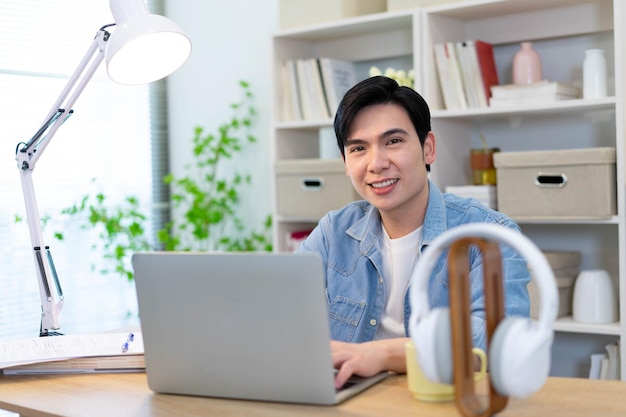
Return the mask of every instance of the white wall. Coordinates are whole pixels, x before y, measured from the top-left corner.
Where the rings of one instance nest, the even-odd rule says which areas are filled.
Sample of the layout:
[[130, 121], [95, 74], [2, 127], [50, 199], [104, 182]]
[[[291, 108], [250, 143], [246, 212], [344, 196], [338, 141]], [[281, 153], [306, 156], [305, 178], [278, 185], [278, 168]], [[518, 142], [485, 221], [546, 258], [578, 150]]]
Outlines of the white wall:
[[230, 116], [229, 105], [239, 98], [240, 88], [237, 82], [242, 79], [250, 82], [255, 98], [258, 115], [255, 133], [259, 140], [253, 149], [252, 155], [236, 162], [238, 166], [250, 165], [246, 171], [253, 175], [254, 186], [244, 195], [245, 217], [250, 219], [250, 225], [255, 228], [271, 213], [272, 189], [270, 158], [271, 82], [271, 36], [278, 28], [278, 0], [165, 0], [165, 14], [180, 25], [192, 40], [192, 53], [190, 59], [168, 79], [171, 170], [179, 175], [183, 166], [189, 161], [194, 127], [200, 125], [212, 132]]

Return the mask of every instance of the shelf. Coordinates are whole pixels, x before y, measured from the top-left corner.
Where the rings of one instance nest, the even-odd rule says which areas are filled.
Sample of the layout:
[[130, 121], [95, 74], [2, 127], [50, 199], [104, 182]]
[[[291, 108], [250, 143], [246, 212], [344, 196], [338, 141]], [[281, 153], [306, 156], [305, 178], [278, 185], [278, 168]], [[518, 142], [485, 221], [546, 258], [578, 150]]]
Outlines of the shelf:
[[462, 110], [433, 110], [431, 116], [433, 120], [444, 119], [471, 119], [510, 118], [520, 116], [526, 116], [549, 115], [593, 112], [600, 111], [614, 111], [616, 102], [615, 96], [605, 98], [592, 100], [586, 99], [579, 99], [565, 100], [552, 103], [547, 103], [496, 108], [482, 108]]
[[610, 225], [623, 223], [619, 216], [614, 216], [607, 219], [588, 219], [548, 218], [543, 219], [523, 218], [513, 218], [519, 224], [552, 224], [581, 225]]
[[571, 316], [568, 316], [557, 319], [554, 326], [555, 331], [561, 332], [576, 333], [612, 335], [619, 336], [620, 334], [620, 322], [605, 324], [587, 324], [574, 321]]
[[412, 24], [413, 12], [399, 11], [391, 13], [379, 13], [321, 23], [290, 29], [282, 30], [275, 35], [276, 40], [283, 38], [311, 41], [322, 41], [337, 38], [349, 37], [367, 35], [374, 33], [395, 30], [399, 28], [408, 27]]
[[316, 131], [321, 128], [333, 126], [333, 119], [327, 119], [325, 120], [311, 120], [288, 122], [278, 122], [274, 125], [276, 130], [291, 130]]

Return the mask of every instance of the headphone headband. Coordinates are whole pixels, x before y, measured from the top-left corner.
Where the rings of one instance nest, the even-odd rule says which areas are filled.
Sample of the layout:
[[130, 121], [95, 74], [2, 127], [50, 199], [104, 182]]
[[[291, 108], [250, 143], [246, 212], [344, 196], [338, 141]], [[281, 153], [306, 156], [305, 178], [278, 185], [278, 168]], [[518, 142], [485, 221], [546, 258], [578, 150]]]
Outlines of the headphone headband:
[[556, 320], [558, 308], [558, 297], [556, 281], [552, 270], [543, 254], [532, 241], [522, 234], [499, 225], [486, 223], [469, 223], [450, 229], [441, 234], [429, 245], [418, 259], [410, 278], [409, 300], [411, 307], [411, 314], [409, 322], [409, 329], [414, 329], [417, 324], [430, 310], [427, 292], [431, 274], [436, 262], [443, 250], [458, 239], [469, 237], [483, 238], [506, 244], [510, 246], [526, 259], [535, 276], [540, 295], [540, 308], [537, 328], [541, 331], [551, 331], [553, 322]]

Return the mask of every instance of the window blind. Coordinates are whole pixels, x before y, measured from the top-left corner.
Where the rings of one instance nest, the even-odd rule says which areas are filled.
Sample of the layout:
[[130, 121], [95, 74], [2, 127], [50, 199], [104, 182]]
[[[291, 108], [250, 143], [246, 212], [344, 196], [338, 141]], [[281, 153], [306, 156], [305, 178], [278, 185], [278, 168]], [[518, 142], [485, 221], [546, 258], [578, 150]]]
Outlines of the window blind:
[[[37, 164], [33, 177], [40, 214], [45, 217], [44, 240], [51, 250], [65, 296], [65, 303], [61, 317], [61, 333], [100, 331], [138, 324], [133, 284], [116, 275], [103, 275], [91, 267], [101, 262], [102, 254], [90, 250], [91, 242], [98, 238], [60, 214], [61, 210], [78, 202], [84, 195], [104, 192], [112, 204], [122, 201], [127, 195], [136, 195], [142, 203], [142, 211], [159, 224], [166, 222], [167, 210], [152, 203], [153, 199], [167, 202], [167, 190], [163, 188], [161, 179], [167, 171], [167, 118], [165, 112], [165, 82], [141, 86], [121, 86], [108, 79], [103, 63], [74, 106], [74, 113], [58, 131]], [[71, 74], [87, 51], [100, 27], [113, 21], [107, 1], [80, 1], [0, 0], [0, 168], [0, 274], [0, 339], [38, 335], [40, 318], [40, 301], [27, 221], [15, 222], [15, 215], [26, 217], [15, 153], [17, 143], [27, 141], [37, 130]], [[152, 13], [162, 12], [162, 0], [149, 2]], [[65, 241], [54, 240], [53, 233], [63, 231]], [[149, 233], [154, 233], [156, 227], [150, 227]]]

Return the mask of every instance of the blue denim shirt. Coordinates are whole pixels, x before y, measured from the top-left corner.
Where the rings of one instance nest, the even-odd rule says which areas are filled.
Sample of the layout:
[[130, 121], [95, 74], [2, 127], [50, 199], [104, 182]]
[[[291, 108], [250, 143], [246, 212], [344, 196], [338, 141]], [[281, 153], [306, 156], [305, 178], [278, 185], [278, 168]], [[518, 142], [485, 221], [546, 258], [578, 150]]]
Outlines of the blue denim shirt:
[[[302, 244], [297, 252], [313, 252], [321, 255], [326, 271], [326, 291], [330, 321], [331, 337], [335, 340], [350, 342], [363, 342], [373, 340], [384, 309], [385, 293], [383, 270], [383, 232], [378, 210], [366, 201], [355, 201], [339, 210], [330, 212], [323, 217], [307, 239]], [[442, 193], [433, 183], [429, 181], [429, 197], [420, 244], [421, 251], [440, 234], [449, 229], [462, 224], [473, 222], [495, 223], [512, 229], [520, 230], [515, 222], [503, 214], [488, 208], [476, 200], [464, 198], [451, 194]], [[516, 315], [529, 316], [529, 299], [527, 288], [530, 276], [525, 259], [510, 247], [501, 244], [502, 269], [504, 278], [505, 310], [507, 316]], [[473, 248], [470, 255], [471, 305], [471, 320], [474, 345], [485, 349], [486, 343], [482, 257], [478, 249]], [[429, 307], [449, 306], [447, 252], [444, 250], [433, 271], [429, 285]], [[407, 337], [410, 308], [407, 291], [404, 301], [404, 329]]]

